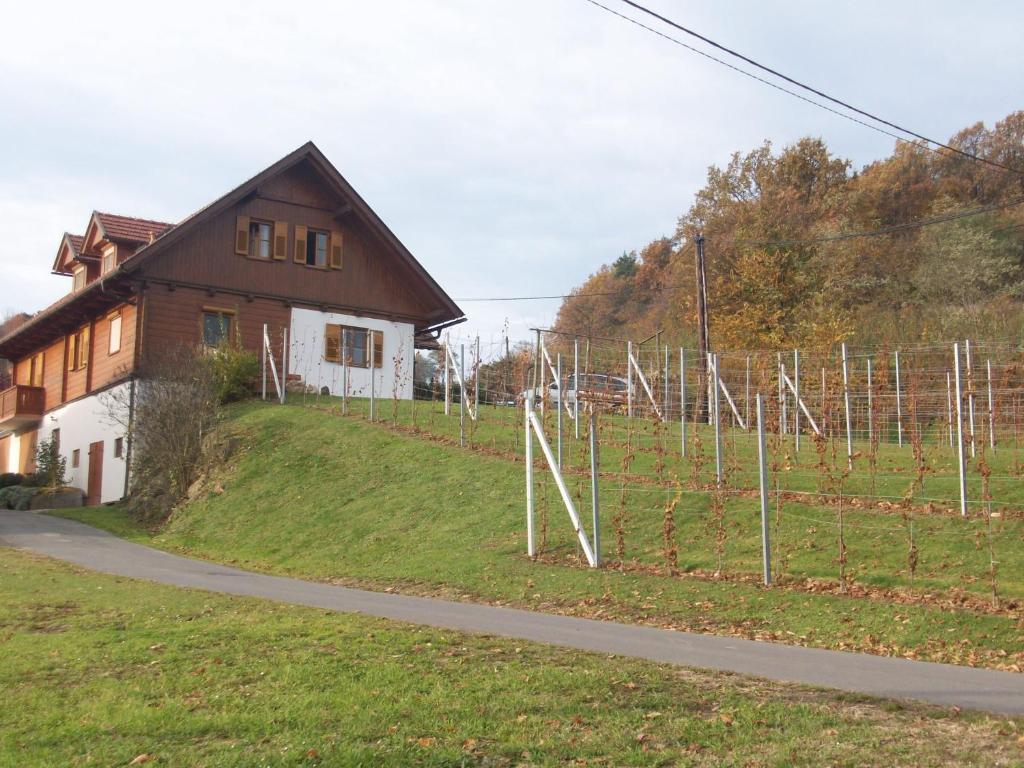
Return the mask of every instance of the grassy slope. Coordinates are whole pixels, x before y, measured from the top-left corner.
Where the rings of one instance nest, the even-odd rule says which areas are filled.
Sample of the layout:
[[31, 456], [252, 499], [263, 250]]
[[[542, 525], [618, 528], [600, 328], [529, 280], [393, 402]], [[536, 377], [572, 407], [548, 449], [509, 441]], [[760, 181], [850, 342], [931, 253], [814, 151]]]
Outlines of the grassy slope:
[[[979, 461], [968, 462], [969, 519], [957, 517], [958, 489], [955, 456], [947, 444], [923, 443], [924, 477], [918, 485], [912, 447], [883, 443], [878, 445], [876, 469], [870, 470], [867, 443], [855, 443], [854, 470], [844, 480], [845, 514], [848, 572], [859, 584], [878, 588], [909, 587], [927, 591], [955, 589], [986, 599], [992, 594], [992, 560], [996, 560], [995, 587], [1002, 599], [1024, 600], [1024, 483], [1017, 440], [1007, 436], [999, 452], [985, 456], [991, 469], [990, 489], [997, 518], [985, 516]], [[603, 414], [600, 423], [603, 509], [607, 528], [621, 505], [625, 508], [626, 558], [661, 563], [661, 511], [677, 489], [681, 491], [674, 514], [683, 569], [718, 569], [718, 559], [714, 553], [717, 533], [710, 502], [715, 466], [710, 428], [688, 424], [689, 456], [679, 456], [679, 424], [656, 425], [649, 419], [628, 420], [620, 415]], [[769, 443], [769, 463], [780, 468], [771, 479], [785, 495], [776, 540], [776, 556], [790, 576], [835, 579], [837, 575], [837, 506], [832, 493], [820, 494], [838, 481], [845, 465], [845, 441], [833, 440], [823, 444], [827, 468], [823, 476], [814, 442], [805, 436], [801, 451], [795, 451], [792, 437]], [[730, 573], [760, 574], [760, 530], [758, 525], [756, 440], [754, 433], [731, 428], [724, 437], [726, 485], [751, 491], [746, 499], [729, 498], [724, 562]], [[511, 408], [482, 407], [479, 422], [467, 421], [467, 442], [492, 454], [521, 458], [522, 414]], [[446, 418], [439, 403], [383, 402], [380, 417], [437, 439], [459, 440], [458, 415]], [[589, 468], [585, 436], [577, 442], [567, 419], [563, 467], [570, 473]], [[590, 506], [587, 477], [575, 477], [581, 506]], [[307, 398], [308, 403], [338, 407], [338, 398]], [[354, 415], [365, 415], [366, 401], [352, 400], [349, 407]], [[913, 579], [907, 564], [912, 543], [918, 557]], [[549, 503], [556, 504], [554, 484], [546, 482]], [[546, 417], [549, 436], [556, 428], [550, 408]], [[615, 478], [628, 466], [626, 488]], [[916, 506], [905, 510], [898, 505], [908, 496]], [[694, 489], [693, 477], [699, 476], [705, 487]], [[650, 484], [660, 476], [662, 488]]]
[[1017, 734], [1023, 723], [914, 707], [906, 709], [812, 691], [492, 639], [154, 585], [85, 572], [35, 556], [0, 548], [0, 638], [5, 662], [0, 667], [0, 765], [126, 765], [145, 754], [157, 765], [249, 766], [364, 765], [747, 765], [1020, 765], [1023, 752]]
[[[229, 427], [245, 436], [234, 467], [220, 479], [224, 492], [207, 494], [175, 515], [169, 526], [152, 536], [132, 527], [117, 509], [83, 510], [73, 516], [158, 545], [254, 569], [469, 599], [508, 602], [536, 609], [650, 623], [709, 632], [991, 666], [1019, 663], [1024, 657], [1020, 620], [1008, 615], [987, 615], [929, 605], [897, 604], [782, 588], [766, 590], [753, 584], [688, 577], [667, 578], [659, 573], [605, 569], [597, 572], [567, 566], [573, 547], [567, 521], [552, 499], [548, 546], [559, 562], [533, 564], [524, 556], [522, 465], [390, 432], [355, 418], [342, 418], [299, 407], [269, 407], [252, 404], [236, 409]], [[756, 517], [730, 511], [729, 552], [756, 552]], [[661, 510], [654, 509], [637, 529], [638, 544], [655, 553], [660, 545]], [[707, 533], [698, 518], [690, 532], [683, 514], [678, 535], [686, 559], [691, 543]], [[806, 550], [809, 564], [829, 558], [813, 547]]]
[[[943, 500], [940, 506], [954, 508], [958, 505], [959, 489], [955, 450], [947, 444], [945, 430], [938, 424], [922, 430], [922, 452], [927, 474], [921, 487], [912, 487], [915, 475], [909, 423], [902, 449], [896, 443], [895, 426], [880, 431], [875, 471], [871, 471], [869, 458], [872, 448], [865, 435], [856, 434], [853, 446], [856, 456], [853, 473], [846, 479], [846, 494], [901, 501], [908, 493], [923, 503], [934, 498]], [[657, 444], [664, 444], [665, 477], [675, 474], [684, 480], [692, 474], [693, 462], [680, 456], [680, 425], [675, 421], [657, 427], [651, 415], [630, 420], [620, 414], [602, 413], [600, 419], [603, 470], [619, 470], [628, 441], [631, 447], [630, 472], [652, 475], [657, 461]], [[1001, 433], [997, 452], [982, 451], [991, 469], [990, 490], [997, 507], [1002, 504], [1019, 509], [1024, 505], [1024, 457], [1020, 437], [1012, 432]], [[466, 420], [468, 442], [521, 456], [522, 410], [482, 405], [480, 421]], [[813, 440], [806, 434], [797, 453], [792, 435], [779, 442], [769, 440], [769, 452], [785, 470], [780, 477], [783, 489], [812, 493], [821, 490], [817, 451]], [[459, 438], [458, 406], [452, 406], [452, 418], [445, 418], [441, 403], [386, 400], [378, 404], [379, 417], [454, 440]], [[732, 486], [750, 488], [758, 486], [756, 432], [726, 427], [723, 432], [727, 471]], [[694, 432], [700, 432], [705, 459], [700, 473], [706, 483], [714, 479], [713, 430], [687, 422], [688, 449], [692, 458]], [[981, 508], [982, 482], [977, 459], [971, 460], [968, 452], [968, 501], [975, 510]], [[841, 432], [825, 443], [826, 458], [843, 465], [847, 446]], [[351, 398], [348, 410], [354, 415], [368, 416], [368, 400]], [[307, 396], [306, 405], [341, 406], [340, 398]], [[544, 412], [549, 434], [555, 433], [556, 420], [551, 406]], [[567, 436], [574, 431], [567, 415], [563, 423]]]

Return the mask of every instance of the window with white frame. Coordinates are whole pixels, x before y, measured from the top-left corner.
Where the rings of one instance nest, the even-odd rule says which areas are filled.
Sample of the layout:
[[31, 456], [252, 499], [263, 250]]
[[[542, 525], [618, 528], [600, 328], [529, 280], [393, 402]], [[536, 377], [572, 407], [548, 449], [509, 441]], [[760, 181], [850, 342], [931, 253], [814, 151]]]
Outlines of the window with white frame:
[[102, 274], [106, 274], [112, 271], [117, 266], [116, 261], [116, 246], [111, 245], [104, 250], [102, 258]]
[[121, 347], [122, 323], [122, 315], [119, 313], [109, 318], [109, 330], [108, 353], [112, 355], [120, 351]]
[[271, 248], [272, 224], [265, 222], [252, 220], [249, 226], [249, 255], [254, 258], [267, 259], [271, 259]]
[[326, 267], [328, 263], [328, 239], [329, 235], [327, 232], [310, 229], [307, 236], [307, 245], [306, 264], [310, 266]]

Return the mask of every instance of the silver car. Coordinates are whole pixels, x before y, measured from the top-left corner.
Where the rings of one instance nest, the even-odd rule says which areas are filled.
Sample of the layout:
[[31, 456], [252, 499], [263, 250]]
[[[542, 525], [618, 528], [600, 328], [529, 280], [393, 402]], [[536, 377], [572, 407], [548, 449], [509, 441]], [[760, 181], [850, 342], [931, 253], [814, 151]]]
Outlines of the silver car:
[[[607, 374], [589, 373], [579, 374], [579, 388], [582, 402], [587, 401], [593, 401], [614, 404], [625, 404], [627, 400], [628, 383], [624, 378]], [[565, 400], [566, 404], [571, 406], [575, 404], [577, 395], [573, 376], [569, 376], [563, 381]], [[546, 398], [547, 402], [557, 407], [561, 402], [561, 391], [557, 382], [552, 381], [546, 388]], [[521, 394], [524, 400], [529, 394], [525, 392]]]

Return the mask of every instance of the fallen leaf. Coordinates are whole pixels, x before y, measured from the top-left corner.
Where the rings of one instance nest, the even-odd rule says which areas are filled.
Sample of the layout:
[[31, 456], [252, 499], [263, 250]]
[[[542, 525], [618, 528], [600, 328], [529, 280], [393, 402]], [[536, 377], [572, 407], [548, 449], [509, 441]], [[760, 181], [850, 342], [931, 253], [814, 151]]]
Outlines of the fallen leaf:
[[135, 757], [129, 764], [130, 766], [139, 765], [150, 762], [156, 759], [155, 755], [147, 753], [142, 753]]

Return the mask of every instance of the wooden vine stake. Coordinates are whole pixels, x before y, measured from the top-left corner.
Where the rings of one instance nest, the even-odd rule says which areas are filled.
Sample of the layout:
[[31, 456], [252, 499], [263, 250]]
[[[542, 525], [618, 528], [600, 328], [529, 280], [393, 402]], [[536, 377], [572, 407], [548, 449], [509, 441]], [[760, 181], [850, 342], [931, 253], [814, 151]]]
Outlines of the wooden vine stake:
[[999, 607], [999, 598], [997, 582], [998, 563], [995, 556], [994, 535], [992, 528], [993, 513], [992, 508], [992, 499], [990, 487], [991, 468], [987, 460], [984, 441], [979, 441], [979, 457], [977, 463], [977, 467], [982, 479], [982, 497], [984, 505], [984, 511], [986, 522], [986, 536], [989, 559], [989, 580], [992, 604], [995, 609]]
[[681, 499], [683, 489], [677, 478], [674, 475], [675, 492], [665, 505], [663, 519], [663, 551], [668, 574], [673, 575], [678, 573], [678, 553], [676, 539], [675, 511]]

